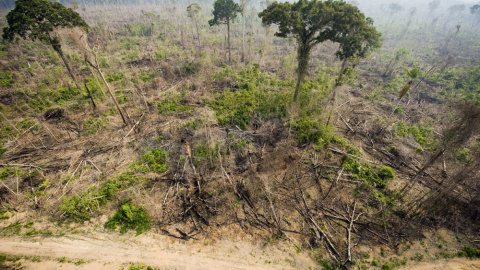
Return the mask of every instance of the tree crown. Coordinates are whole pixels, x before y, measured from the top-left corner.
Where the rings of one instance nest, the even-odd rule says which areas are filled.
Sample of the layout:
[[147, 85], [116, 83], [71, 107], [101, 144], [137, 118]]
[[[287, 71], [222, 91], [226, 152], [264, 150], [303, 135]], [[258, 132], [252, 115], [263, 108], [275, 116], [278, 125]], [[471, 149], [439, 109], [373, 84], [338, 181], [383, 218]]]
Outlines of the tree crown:
[[55, 2], [51, 2], [47, 0], [17, 0], [14, 9], [7, 14], [8, 27], [4, 28], [2, 37], [6, 40], [13, 40], [17, 35], [23, 38], [29, 38], [33, 40], [51, 41], [50, 33], [59, 27], [81, 27], [87, 30], [88, 26], [78, 13], [69, 8], [64, 7], [62, 4]]
[[213, 12], [214, 18], [210, 20], [208, 22], [210, 26], [221, 24], [226, 24], [235, 19], [238, 12], [241, 12], [241, 7], [236, 3], [232, 0], [216, 0], [214, 4], [214, 8]]
[[373, 26], [373, 20], [365, 16], [356, 6], [340, 1], [326, 0], [328, 1], [306, 0], [300, 0], [293, 4], [287, 2], [283, 3], [274, 2], [259, 14], [264, 24], [278, 24], [279, 30], [275, 35], [281, 37], [287, 37], [291, 35], [299, 42], [309, 47], [322, 42], [329, 40], [340, 43], [340, 47], [336, 54], [342, 60], [349, 57], [365, 57], [368, 51], [381, 46], [380, 34]]

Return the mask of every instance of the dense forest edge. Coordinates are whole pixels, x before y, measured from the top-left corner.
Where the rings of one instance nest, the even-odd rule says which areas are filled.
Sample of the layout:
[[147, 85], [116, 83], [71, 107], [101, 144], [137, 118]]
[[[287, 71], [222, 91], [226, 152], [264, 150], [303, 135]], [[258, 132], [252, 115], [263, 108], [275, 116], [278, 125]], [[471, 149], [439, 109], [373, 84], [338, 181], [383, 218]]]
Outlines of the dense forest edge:
[[[407, 1], [299, 1], [295, 3], [250, 0], [184, 1], [110, 0], [75, 1], [17, 0], [31, 10], [42, 4], [49, 8], [44, 15], [40, 9], [32, 13], [48, 16], [51, 25], [25, 20], [26, 11], [15, 8], [14, 1], [2, 0], [0, 4], [0, 144], [0, 238], [32, 239], [101, 233], [126, 235], [130, 238], [160, 235], [186, 243], [202, 242], [206, 246], [237, 235], [265, 246], [290, 246], [293, 255], [281, 263], [261, 260], [263, 267], [304, 268], [295, 262], [295, 254], [306, 254], [319, 269], [394, 269], [425, 262], [457, 258], [480, 259], [480, 37], [480, 2], [435, 0], [415, 5]], [[20, 262], [33, 262], [31, 257], [0, 253], [0, 269], [18, 269]], [[84, 261], [62, 258], [57, 262], [83, 265]], [[138, 260], [127, 269], [148, 269]], [[308, 28], [302, 28], [302, 18], [313, 18]]]

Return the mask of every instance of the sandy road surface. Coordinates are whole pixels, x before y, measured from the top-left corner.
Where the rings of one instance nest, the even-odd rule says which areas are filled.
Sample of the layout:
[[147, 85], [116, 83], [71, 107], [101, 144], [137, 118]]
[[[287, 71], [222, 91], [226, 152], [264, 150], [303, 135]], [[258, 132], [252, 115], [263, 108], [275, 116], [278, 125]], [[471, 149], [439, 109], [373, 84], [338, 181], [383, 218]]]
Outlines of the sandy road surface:
[[[79, 235], [36, 237], [27, 238], [23, 237], [8, 237], [0, 239], [0, 253], [15, 255], [39, 256], [42, 262], [33, 262], [29, 260], [22, 260], [23, 269], [85, 269], [118, 269], [131, 263], [142, 263], [162, 269], [309, 269], [319, 268], [308, 256], [297, 254], [286, 246], [280, 248], [262, 244], [256, 245], [246, 242], [240, 242], [222, 241], [212, 244], [173, 241], [173, 239], [159, 235], [152, 234], [135, 237], [131, 235], [109, 234], [94, 233], [83, 236]], [[58, 260], [63, 257], [73, 262], [83, 259], [86, 263], [78, 265], [65, 262], [61, 264]]]

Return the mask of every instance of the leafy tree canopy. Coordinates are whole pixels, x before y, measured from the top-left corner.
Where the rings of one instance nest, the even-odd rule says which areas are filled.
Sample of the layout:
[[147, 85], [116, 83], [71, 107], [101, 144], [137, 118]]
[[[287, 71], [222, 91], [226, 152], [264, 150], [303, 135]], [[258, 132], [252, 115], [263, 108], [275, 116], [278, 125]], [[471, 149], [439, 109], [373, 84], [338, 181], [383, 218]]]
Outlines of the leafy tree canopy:
[[241, 12], [241, 9], [239, 5], [232, 0], [217, 0], [214, 4], [214, 8], [213, 12], [214, 18], [210, 20], [208, 22], [210, 26], [222, 24], [227, 24], [235, 19], [238, 12]]
[[202, 8], [196, 3], [192, 3], [187, 7], [187, 11], [188, 17], [192, 18], [196, 18], [196, 17], [200, 12]]
[[336, 12], [332, 29], [335, 34], [331, 40], [340, 44], [339, 50], [335, 54], [342, 60], [350, 58], [364, 58], [371, 50], [381, 47], [381, 33], [379, 33], [373, 25], [373, 21], [370, 17], [365, 18], [365, 15], [355, 6], [346, 4], [340, 6], [338, 11]]
[[52, 31], [59, 27], [81, 27], [87, 30], [88, 26], [78, 13], [69, 8], [64, 7], [62, 4], [55, 2], [51, 2], [47, 0], [17, 0], [16, 3], [15, 8], [6, 15], [8, 27], [4, 28], [2, 37], [6, 40], [13, 40], [16, 35], [17, 35], [23, 38], [29, 38], [33, 40], [39, 39], [37, 40], [52, 42], [52, 39], [50, 35]]

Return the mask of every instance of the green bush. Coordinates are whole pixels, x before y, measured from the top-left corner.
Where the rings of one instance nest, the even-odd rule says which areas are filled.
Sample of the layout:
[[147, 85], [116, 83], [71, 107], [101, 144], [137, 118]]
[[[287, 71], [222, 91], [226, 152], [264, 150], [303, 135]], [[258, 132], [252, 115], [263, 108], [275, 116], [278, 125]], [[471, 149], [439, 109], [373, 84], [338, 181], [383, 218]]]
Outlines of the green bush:
[[359, 162], [356, 158], [349, 157], [343, 162], [344, 170], [348, 172], [352, 173], [352, 179], [359, 181], [364, 181], [372, 186], [380, 189], [384, 189], [387, 185], [388, 181], [395, 178], [395, 173], [393, 169], [387, 166], [383, 166], [379, 168], [375, 168], [368, 164], [363, 164]]
[[115, 213], [113, 217], [108, 220], [105, 224], [105, 228], [115, 229], [119, 226], [121, 226], [120, 232], [123, 234], [127, 232], [130, 228], [136, 230], [136, 235], [140, 234], [151, 229], [151, 220], [148, 214], [144, 208], [137, 206], [132, 205], [131, 201], [125, 201], [121, 203], [119, 210]]
[[150, 170], [155, 172], [159, 174], [162, 173], [166, 172], [168, 169], [167, 159], [168, 157], [168, 152], [160, 148], [155, 148], [141, 156], [141, 162], [147, 165]]
[[474, 248], [475, 247], [470, 247], [466, 246], [460, 251], [456, 254], [460, 257], [475, 258], [480, 258], [480, 249]]
[[312, 143], [320, 145], [326, 148], [331, 142], [334, 136], [332, 127], [319, 122], [319, 121], [314, 119], [310, 117], [304, 116], [292, 126], [298, 132], [295, 138], [301, 143]]

